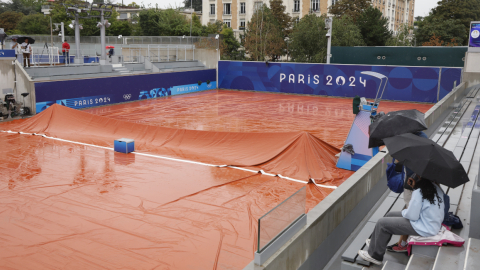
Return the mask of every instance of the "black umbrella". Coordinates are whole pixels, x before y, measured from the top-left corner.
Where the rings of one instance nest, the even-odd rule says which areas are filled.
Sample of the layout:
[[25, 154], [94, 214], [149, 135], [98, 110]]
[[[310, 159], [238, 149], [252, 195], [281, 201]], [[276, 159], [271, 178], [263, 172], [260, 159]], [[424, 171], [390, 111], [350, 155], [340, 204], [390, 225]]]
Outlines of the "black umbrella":
[[22, 37], [18, 37], [17, 42], [18, 43], [20, 44], [26, 41], [24, 40], [27, 39], [29, 40], [29, 44], [33, 44], [35, 43], [35, 39], [32, 38], [27, 36], [20, 36]]
[[469, 181], [468, 175], [463, 167], [451, 151], [447, 150], [429, 139], [409, 133], [383, 139], [391, 156], [422, 177], [429, 179], [453, 188], [463, 184]]
[[424, 114], [415, 109], [413, 110], [405, 110], [390, 112], [383, 116], [378, 119], [370, 125], [369, 130], [370, 134], [369, 143], [369, 148], [385, 145], [384, 144], [382, 139], [406, 133], [411, 133], [428, 129], [427, 128], [424, 118]]
[[12, 35], [7, 38], [8, 39], [10, 40], [17, 39], [21, 36], [19, 35]]

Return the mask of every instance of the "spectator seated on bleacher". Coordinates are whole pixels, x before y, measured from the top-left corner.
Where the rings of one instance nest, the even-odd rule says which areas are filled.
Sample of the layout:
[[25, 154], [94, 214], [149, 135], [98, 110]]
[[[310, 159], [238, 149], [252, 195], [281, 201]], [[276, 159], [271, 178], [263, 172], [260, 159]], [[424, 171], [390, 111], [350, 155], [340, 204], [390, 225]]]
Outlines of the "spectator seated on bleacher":
[[425, 178], [415, 179], [409, 177], [408, 182], [413, 189], [412, 196], [408, 208], [398, 212], [390, 212], [384, 217], [377, 222], [371, 238], [367, 240], [368, 251], [362, 250], [358, 251], [359, 256], [364, 260], [378, 265], [382, 264], [383, 259], [388, 243], [393, 235], [406, 235], [428, 237], [437, 235], [441, 228], [444, 217], [444, 193], [438, 185]]

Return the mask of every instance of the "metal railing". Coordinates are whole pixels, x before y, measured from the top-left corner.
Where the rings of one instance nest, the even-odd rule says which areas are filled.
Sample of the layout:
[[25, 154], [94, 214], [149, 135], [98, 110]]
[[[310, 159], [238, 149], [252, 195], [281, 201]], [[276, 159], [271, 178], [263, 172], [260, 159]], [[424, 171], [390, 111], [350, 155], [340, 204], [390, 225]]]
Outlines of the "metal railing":
[[184, 61], [191, 61], [195, 60], [195, 51], [196, 47], [193, 43], [189, 45], [126, 45], [122, 47], [122, 53], [125, 63], [144, 63], [146, 58], [151, 62], [161, 62]]
[[59, 48], [57, 47], [49, 47], [48, 49], [46, 48], [32, 48], [32, 52], [30, 56], [31, 65], [35, 65], [35, 66], [48, 64], [51, 65], [55, 65], [60, 63], [60, 57]]
[[[213, 49], [218, 49], [218, 43], [214, 37], [209, 37], [195, 36], [191, 37], [187, 36], [183, 37], [184, 36], [127, 36], [120, 38], [116, 36], [106, 36], [106, 45], [112, 45], [125, 44], [123, 45], [142, 44], [146, 45], [149, 44], [175, 44], [184, 45], [200, 43], [205, 44], [217, 44]], [[51, 35], [29, 35], [35, 40], [35, 44], [41, 45], [46, 43], [50, 45], [51, 41]], [[100, 36], [80, 36], [80, 43], [87, 44], [101, 44]], [[61, 37], [54, 35], [53, 40], [54, 44], [62, 44]], [[67, 36], [67, 41], [74, 41], [74, 36]], [[72, 52], [74, 49], [72, 46]]]

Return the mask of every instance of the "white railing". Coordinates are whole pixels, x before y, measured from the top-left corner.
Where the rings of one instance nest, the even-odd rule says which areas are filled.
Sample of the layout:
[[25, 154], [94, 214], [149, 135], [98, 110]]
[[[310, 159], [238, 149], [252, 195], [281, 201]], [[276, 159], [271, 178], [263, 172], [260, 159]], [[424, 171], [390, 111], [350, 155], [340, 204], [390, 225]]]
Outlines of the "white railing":
[[122, 54], [124, 58], [124, 62], [133, 63], [144, 63], [146, 58], [151, 62], [160, 62], [183, 61], [191, 61], [195, 60], [195, 45], [191, 44], [189, 45], [124, 45], [122, 48]]
[[55, 65], [60, 63], [60, 57], [59, 48], [57, 47], [49, 47], [48, 49], [46, 48], [32, 48], [32, 52], [30, 56], [31, 64], [32, 65], [36, 65], [36, 66], [44, 64]]

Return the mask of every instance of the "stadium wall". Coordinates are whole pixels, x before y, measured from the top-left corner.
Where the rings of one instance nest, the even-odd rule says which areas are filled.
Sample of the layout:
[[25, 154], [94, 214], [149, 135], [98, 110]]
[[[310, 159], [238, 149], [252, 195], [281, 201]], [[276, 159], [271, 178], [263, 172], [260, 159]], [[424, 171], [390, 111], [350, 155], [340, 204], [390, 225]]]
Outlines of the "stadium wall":
[[332, 54], [331, 63], [340, 64], [369, 65], [388, 65], [411, 66], [428, 66], [437, 67], [441, 66], [450, 67], [464, 67], [465, 59], [465, 54], [468, 48], [467, 46], [457, 46], [453, 47], [439, 46], [433, 47], [429, 46], [413, 47], [409, 46], [381, 47], [335, 47], [332, 47]]
[[203, 70], [141, 75], [123, 76], [74, 80], [35, 82], [36, 114], [56, 103], [72, 108], [79, 109], [118, 103], [167, 96], [189, 93], [217, 88], [216, 81], [216, 69]]
[[436, 103], [448, 94], [456, 85], [460, 85], [462, 74], [462, 68], [436, 67], [381, 66], [365, 65], [308, 64], [300, 63], [276, 63], [229, 61], [219, 61], [218, 76], [218, 87], [224, 89], [248, 90], [297, 94], [320, 95], [342, 97], [353, 97], [357, 95], [368, 98], [376, 98], [379, 80], [370, 76], [362, 75], [361, 71], [373, 71], [386, 75], [389, 79], [388, 84], [382, 99], [403, 101]]

